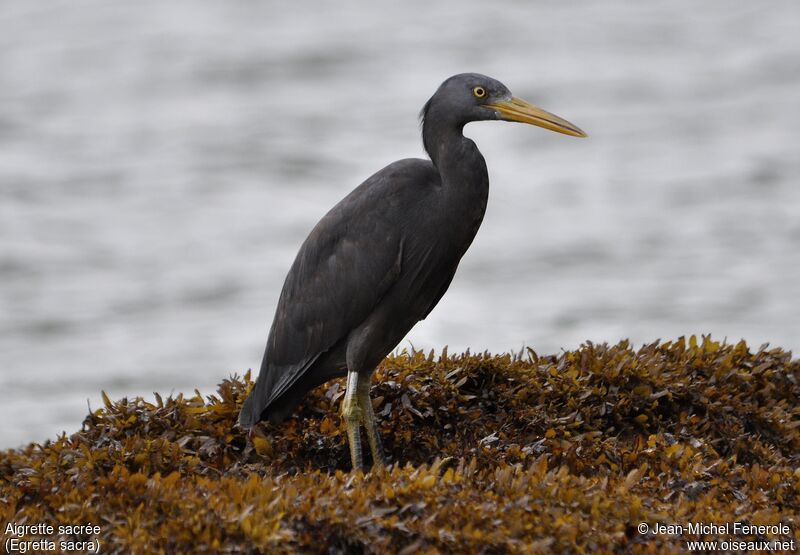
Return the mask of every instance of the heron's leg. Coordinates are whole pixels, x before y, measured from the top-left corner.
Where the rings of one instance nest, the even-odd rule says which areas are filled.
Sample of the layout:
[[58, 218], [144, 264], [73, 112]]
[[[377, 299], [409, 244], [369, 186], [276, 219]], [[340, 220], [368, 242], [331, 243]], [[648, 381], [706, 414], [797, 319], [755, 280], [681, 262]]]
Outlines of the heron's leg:
[[353, 470], [362, 469], [363, 465], [360, 430], [360, 424], [363, 420], [363, 411], [358, 401], [359, 379], [358, 373], [354, 371], [349, 371], [345, 395], [342, 405], [342, 413], [345, 419], [350, 450], [352, 466]]
[[374, 465], [386, 466], [386, 460], [379, 433], [373, 408], [369, 394], [371, 377], [367, 377], [358, 383], [357, 392], [357, 400], [362, 412], [365, 427]]

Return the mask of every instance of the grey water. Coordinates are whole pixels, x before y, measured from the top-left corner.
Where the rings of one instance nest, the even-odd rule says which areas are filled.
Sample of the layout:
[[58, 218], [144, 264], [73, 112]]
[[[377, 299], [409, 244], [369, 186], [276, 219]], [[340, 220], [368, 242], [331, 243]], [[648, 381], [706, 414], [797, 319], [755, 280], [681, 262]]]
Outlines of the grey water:
[[40, 2], [5, 0], [0, 10], [0, 447], [10, 447], [74, 432], [103, 389], [112, 397], [214, 390], [220, 379], [258, 366], [283, 278], [303, 238], [328, 208], [374, 171], [399, 158], [423, 155], [416, 113], [445, 77], [472, 70], [498, 78], [519, 95], [581, 126], [590, 138], [577, 139], [518, 124], [482, 123], [466, 127], [488, 161], [492, 189], [485, 222], [442, 303], [399, 347], [503, 352], [529, 346], [541, 354], [576, 348], [584, 341], [640, 343], [710, 332], [715, 338], [800, 349], [800, 2], [659, 1], [647, 2], [462, 2], [258, 2], [77, 0]]

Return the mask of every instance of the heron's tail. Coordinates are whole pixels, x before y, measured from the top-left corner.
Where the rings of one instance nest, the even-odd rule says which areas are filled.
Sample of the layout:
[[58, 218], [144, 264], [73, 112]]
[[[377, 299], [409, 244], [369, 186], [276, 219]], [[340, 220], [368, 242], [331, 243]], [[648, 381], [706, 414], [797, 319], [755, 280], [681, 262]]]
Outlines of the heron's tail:
[[329, 375], [324, 372], [317, 374], [305, 371], [316, 362], [321, 354], [316, 354], [299, 364], [283, 366], [274, 366], [269, 363], [266, 356], [256, 383], [244, 403], [239, 416], [239, 425], [244, 428], [252, 428], [258, 421], [267, 420], [275, 424], [282, 422], [292, 411], [302, 399], [307, 391], [339, 373]]
[[267, 420], [275, 424], [282, 422], [299, 402], [305, 392], [299, 394], [287, 395], [286, 388], [274, 383], [274, 374], [270, 372], [262, 372], [244, 403], [239, 415], [239, 423], [240, 427], [248, 429], [256, 425], [259, 421]]
[[259, 421], [267, 420], [274, 424], [278, 424], [284, 420], [299, 402], [301, 397], [284, 395], [270, 402], [266, 401], [267, 395], [258, 391], [258, 381], [250, 394], [245, 401], [239, 415], [239, 426], [246, 429], [253, 428]]
[[239, 426], [246, 429], [252, 428], [260, 419], [260, 415], [263, 408], [256, 407], [259, 404], [255, 395], [257, 388], [258, 382], [246, 399], [239, 414]]

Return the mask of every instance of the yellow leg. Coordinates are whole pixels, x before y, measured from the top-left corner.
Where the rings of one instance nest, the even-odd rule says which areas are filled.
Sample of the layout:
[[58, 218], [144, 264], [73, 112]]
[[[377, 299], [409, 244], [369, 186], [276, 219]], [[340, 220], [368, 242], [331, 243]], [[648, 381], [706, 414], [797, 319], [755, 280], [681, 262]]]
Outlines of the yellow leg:
[[386, 461], [374, 412], [369, 395], [371, 378], [363, 379], [358, 383], [357, 392], [357, 401], [362, 413], [364, 423], [371, 452], [374, 466], [386, 466]]
[[349, 372], [346, 391], [342, 406], [342, 414], [345, 419], [353, 469], [363, 469], [363, 462], [360, 426], [365, 426], [374, 466], [386, 466], [386, 461], [374, 412], [369, 395], [371, 377], [359, 377], [358, 372]]
[[348, 373], [347, 385], [344, 399], [342, 405], [342, 412], [347, 428], [347, 432], [353, 470], [363, 469], [362, 451], [360, 433], [360, 425], [363, 419], [363, 412], [358, 402], [358, 390], [359, 380], [358, 373], [352, 371]]

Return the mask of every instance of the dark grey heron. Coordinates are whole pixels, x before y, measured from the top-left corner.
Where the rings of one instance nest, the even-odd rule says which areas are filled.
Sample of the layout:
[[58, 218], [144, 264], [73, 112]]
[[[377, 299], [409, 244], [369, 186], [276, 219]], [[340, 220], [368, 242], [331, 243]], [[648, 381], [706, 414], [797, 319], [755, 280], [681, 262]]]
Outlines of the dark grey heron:
[[576, 137], [587, 136], [578, 127], [523, 100], [513, 97], [508, 88], [496, 80], [476, 73], [457, 74], [443, 82], [421, 111], [423, 144], [431, 160], [406, 159], [395, 162], [375, 173], [334, 206], [318, 223], [302, 245], [284, 283], [268, 339], [259, 376], [240, 413], [239, 424], [248, 429], [261, 420], [281, 423], [309, 390], [333, 378], [348, 375], [342, 410], [346, 423], [353, 469], [362, 468], [360, 425], [364, 424], [374, 464], [386, 464], [369, 394], [372, 371], [418, 321], [425, 319], [447, 290], [461, 260], [481, 224], [487, 204], [489, 184], [486, 162], [474, 142], [462, 134], [463, 126], [472, 121], [499, 120], [527, 123]]

